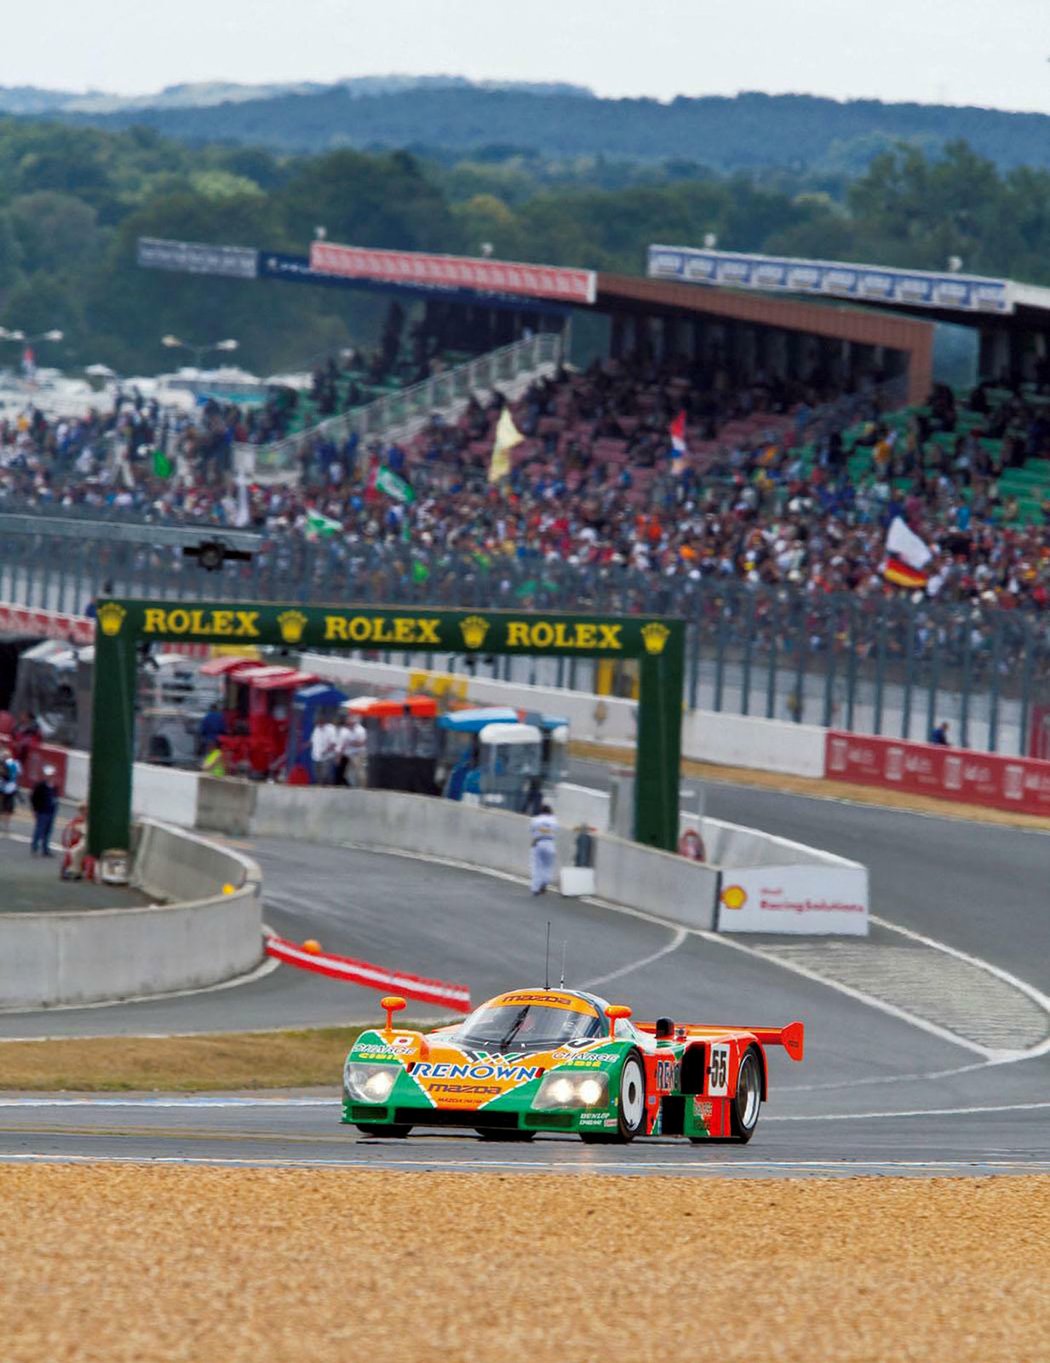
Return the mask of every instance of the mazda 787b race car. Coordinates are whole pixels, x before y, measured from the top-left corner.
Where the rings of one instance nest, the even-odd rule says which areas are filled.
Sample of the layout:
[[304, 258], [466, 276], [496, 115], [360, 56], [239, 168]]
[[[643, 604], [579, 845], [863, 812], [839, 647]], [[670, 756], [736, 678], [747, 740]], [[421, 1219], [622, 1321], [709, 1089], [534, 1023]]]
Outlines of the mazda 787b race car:
[[383, 998], [387, 1026], [360, 1034], [343, 1066], [343, 1121], [372, 1136], [404, 1137], [415, 1127], [469, 1127], [488, 1140], [525, 1140], [542, 1131], [574, 1133], [589, 1142], [628, 1142], [639, 1136], [678, 1135], [699, 1142], [713, 1139], [748, 1142], [754, 1134], [767, 1088], [766, 1046], [782, 1045], [793, 1060], [802, 1061], [805, 1029], [799, 1021], [782, 1028], [713, 1026], [681, 1023], [665, 1017], [653, 1023], [632, 1023], [630, 1009], [579, 990], [539, 988], [512, 991], [490, 1000], [457, 1024], [426, 1033], [395, 1028], [392, 1015], [406, 1005], [400, 997]]

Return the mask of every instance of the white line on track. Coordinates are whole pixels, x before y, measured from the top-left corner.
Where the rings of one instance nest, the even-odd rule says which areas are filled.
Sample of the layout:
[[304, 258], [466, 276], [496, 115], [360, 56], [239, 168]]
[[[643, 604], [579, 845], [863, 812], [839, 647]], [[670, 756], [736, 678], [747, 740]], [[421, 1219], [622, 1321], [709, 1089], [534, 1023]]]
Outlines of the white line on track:
[[1039, 1110], [1050, 1108], [1050, 1100], [1029, 1103], [932, 1109], [915, 1109], [898, 1111], [809, 1115], [765, 1115], [763, 1120], [769, 1122], [792, 1122], [874, 1120], [897, 1118], [976, 1115]]
[[614, 981], [643, 968], [679, 949], [687, 939], [688, 935], [685, 929], [678, 928], [673, 934], [672, 941], [664, 947], [648, 956], [632, 962], [608, 974], [585, 981], [580, 988], [590, 990]]

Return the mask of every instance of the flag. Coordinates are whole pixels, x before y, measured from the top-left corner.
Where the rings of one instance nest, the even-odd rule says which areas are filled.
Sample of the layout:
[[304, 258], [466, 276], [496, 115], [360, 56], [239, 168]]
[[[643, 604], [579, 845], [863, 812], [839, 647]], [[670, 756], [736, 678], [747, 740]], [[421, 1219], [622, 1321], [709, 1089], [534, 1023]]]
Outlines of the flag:
[[515, 426], [509, 406], [505, 406], [496, 427], [495, 440], [488, 475], [488, 482], [494, 483], [509, 475], [511, 468], [510, 451], [526, 438]]
[[377, 468], [374, 477], [374, 487], [400, 503], [411, 504], [415, 499], [415, 493], [411, 486], [406, 480], [385, 465]]
[[886, 541], [886, 552], [891, 558], [899, 560], [916, 570], [923, 570], [933, 557], [933, 553], [927, 544], [916, 534], [910, 528], [900, 516], [896, 516], [889, 525]]
[[342, 533], [344, 527], [340, 522], [325, 516], [319, 512], [308, 510], [306, 516], [306, 532], [308, 538], [328, 537], [334, 534]]
[[887, 557], [882, 566], [882, 572], [885, 579], [895, 585], [911, 589], [923, 589], [927, 585], [928, 575], [924, 570], [913, 567], [902, 559], [891, 555]]
[[242, 470], [237, 476], [237, 503], [234, 526], [241, 528], [248, 526], [250, 522], [250, 511], [248, 497], [248, 488], [246, 476]]
[[673, 452], [671, 468], [672, 473], [676, 475], [684, 471], [686, 464], [687, 447], [686, 436], [686, 411], [682, 408], [669, 426], [669, 431]]
[[172, 462], [161, 448], [155, 448], [152, 455], [152, 470], [155, 477], [162, 479], [170, 478], [174, 470]]

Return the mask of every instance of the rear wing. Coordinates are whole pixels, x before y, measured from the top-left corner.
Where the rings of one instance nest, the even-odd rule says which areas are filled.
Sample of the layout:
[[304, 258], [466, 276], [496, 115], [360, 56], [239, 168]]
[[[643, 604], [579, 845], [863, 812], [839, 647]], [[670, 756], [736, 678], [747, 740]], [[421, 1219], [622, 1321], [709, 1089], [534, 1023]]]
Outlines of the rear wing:
[[[688, 1037], [717, 1039], [735, 1031], [745, 1032], [753, 1036], [763, 1046], [778, 1045], [783, 1047], [793, 1061], [800, 1062], [804, 1059], [804, 1024], [800, 1021], [795, 1021], [782, 1028], [746, 1027], [741, 1028], [693, 1024], [678, 1024]], [[636, 1022], [638, 1030], [655, 1035], [656, 1027], [655, 1022]]]
[[781, 1045], [793, 1061], [800, 1062], [804, 1059], [804, 1024], [800, 1021], [795, 1021], [782, 1028], [748, 1028], [762, 1045]]

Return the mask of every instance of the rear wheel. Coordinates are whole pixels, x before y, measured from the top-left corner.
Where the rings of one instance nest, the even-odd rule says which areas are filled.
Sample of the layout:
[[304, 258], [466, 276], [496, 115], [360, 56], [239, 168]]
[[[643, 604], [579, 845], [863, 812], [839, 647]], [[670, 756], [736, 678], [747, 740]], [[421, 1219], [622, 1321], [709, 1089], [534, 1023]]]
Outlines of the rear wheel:
[[762, 1100], [762, 1084], [761, 1067], [755, 1050], [748, 1050], [741, 1061], [738, 1073], [736, 1092], [730, 1108], [731, 1131], [734, 1138], [741, 1143], [747, 1143], [753, 1135], [758, 1123]]
[[356, 1123], [357, 1129], [362, 1133], [369, 1136], [385, 1137], [401, 1139], [407, 1137], [412, 1129], [410, 1125], [404, 1124]]
[[617, 1109], [617, 1128], [616, 1132], [581, 1132], [581, 1139], [587, 1143], [603, 1144], [610, 1143], [628, 1143], [642, 1132], [645, 1122], [645, 1106], [646, 1102], [644, 1070], [640, 1055], [635, 1050], [628, 1054], [620, 1071], [619, 1098]]
[[535, 1138], [536, 1133], [532, 1131], [510, 1128], [510, 1129], [475, 1127], [476, 1134], [483, 1140], [497, 1142], [517, 1142], [530, 1141]]

